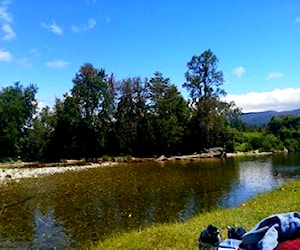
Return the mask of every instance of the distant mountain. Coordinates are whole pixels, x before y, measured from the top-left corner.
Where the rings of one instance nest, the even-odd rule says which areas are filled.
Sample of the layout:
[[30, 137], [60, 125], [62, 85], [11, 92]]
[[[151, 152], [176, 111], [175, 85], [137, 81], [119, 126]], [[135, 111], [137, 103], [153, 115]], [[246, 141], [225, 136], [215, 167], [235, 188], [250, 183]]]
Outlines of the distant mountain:
[[300, 115], [300, 109], [295, 109], [297, 110], [283, 111], [279, 112], [275, 111], [271, 111], [257, 112], [244, 113], [242, 116], [242, 120], [248, 125], [252, 126], [257, 125], [263, 125], [268, 123], [272, 117], [279, 117], [285, 115]]

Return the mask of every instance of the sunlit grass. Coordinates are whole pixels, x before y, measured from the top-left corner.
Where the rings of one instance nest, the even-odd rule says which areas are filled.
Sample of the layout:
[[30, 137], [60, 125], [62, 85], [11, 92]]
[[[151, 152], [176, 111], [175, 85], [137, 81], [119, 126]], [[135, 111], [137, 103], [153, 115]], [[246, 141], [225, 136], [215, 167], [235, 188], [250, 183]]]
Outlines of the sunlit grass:
[[96, 245], [85, 249], [99, 250], [102, 249], [183, 249], [185, 250], [198, 248], [198, 239], [200, 231], [206, 228], [208, 224], [213, 224], [220, 228], [223, 238], [226, 238], [227, 233], [226, 226], [241, 226], [248, 230], [252, 228], [255, 224], [264, 218], [272, 214], [279, 213], [283, 213], [300, 210], [300, 181], [296, 181], [285, 185], [281, 188], [265, 194], [260, 195], [256, 198], [235, 208], [226, 210], [216, 210], [212, 212], [201, 214], [184, 223], [163, 224], [141, 230], [123, 234], [118, 236], [111, 237], [102, 242], [100, 242]]
[[246, 132], [242, 132], [242, 133], [246, 138], [250, 139], [255, 137], [259, 137], [263, 135], [263, 133], [261, 132], [256, 132], [258, 131], [252, 132], [248, 131]]

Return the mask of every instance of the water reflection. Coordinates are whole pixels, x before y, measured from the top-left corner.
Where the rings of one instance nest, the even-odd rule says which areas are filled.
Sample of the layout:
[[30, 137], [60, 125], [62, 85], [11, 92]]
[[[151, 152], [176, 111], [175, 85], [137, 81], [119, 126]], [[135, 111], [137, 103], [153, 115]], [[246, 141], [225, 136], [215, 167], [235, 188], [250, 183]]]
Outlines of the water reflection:
[[[41, 179], [25, 180], [0, 189], [0, 207], [6, 204], [19, 204], [5, 209], [0, 216], [0, 248], [6, 248], [14, 243], [20, 249], [41, 249], [46, 246], [58, 249], [65, 249], [78, 247], [84, 244], [104, 239], [109, 235], [146, 227], [154, 223], [175, 222], [185, 221], [196, 214], [218, 207], [230, 207], [238, 205], [260, 193], [274, 188], [300, 174], [300, 159], [293, 159], [276, 156], [264, 158], [242, 158], [214, 159], [196, 162], [184, 163], [179, 162], [162, 164], [154, 163], [126, 165], [121, 165], [117, 167], [93, 169], [79, 172], [72, 172], [46, 177]], [[22, 204], [17, 203], [22, 200], [27, 201]], [[33, 199], [25, 200], [29, 197]]]
[[279, 181], [286, 180], [300, 180], [300, 172], [299, 168], [300, 154], [298, 153], [291, 153], [287, 154], [279, 154], [272, 157], [272, 166], [273, 164], [275, 178], [279, 180]]
[[232, 184], [229, 192], [223, 194], [220, 200], [220, 207], [231, 207], [239, 205], [249, 199], [254, 197], [260, 193], [266, 192], [280, 186], [283, 182], [279, 179], [275, 179], [274, 174], [273, 167], [271, 163], [271, 158], [264, 159], [253, 159], [252, 161], [240, 162], [239, 167], [239, 173], [238, 177]]
[[62, 222], [54, 218], [54, 209], [50, 208], [44, 215], [38, 207], [34, 214], [34, 226], [35, 224], [34, 231], [33, 244], [31, 249], [48, 249], [50, 245], [52, 249], [66, 249], [70, 247], [73, 240], [65, 234], [64, 231], [65, 230]]
[[199, 203], [197, 207], [197, 204], [195, 194], [192, 193], [190, 197], [187, 198], [187, 201], [183, 209], [178, 213], [179, 217], [178, 220], [181, 221], [185, 221], [190, 218], [198, 212], [196, 211], [200, 211], [199, 207]]

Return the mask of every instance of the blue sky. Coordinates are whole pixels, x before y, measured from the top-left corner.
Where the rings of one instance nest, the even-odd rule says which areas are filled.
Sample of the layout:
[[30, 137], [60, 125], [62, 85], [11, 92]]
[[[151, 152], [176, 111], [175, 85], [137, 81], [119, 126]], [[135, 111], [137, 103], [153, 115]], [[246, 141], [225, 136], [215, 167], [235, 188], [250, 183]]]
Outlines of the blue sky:
[[224, 89], [228, 92], [226, 100], [234, 100], [243, 111], [280, 110], [300, 108], [300, 0], [233, 0], [229, 1], [221, 0], [210, 1], [190, 0], [150, 0], [53, 0], [49, 1], [39, 0], [0, 0], [0, 87], [6, 87], [19, 80], [23, 85], [34, 83], [40, 87], [37, 96], [41, 103], [52, 106], [56, 97], [60, 97], [72, 88], [72, 80], [81, 65], [88, 62], [99, 68], [104, 68], [108, 74], [114, 73], [118, 80], [132, 76], [151, 77], [155, 71], [159, 70], [175, 84], [187, 98], [186, 91], [181, 88], [186, 70], [186, 65], [193, 55], [200, 55], [205, 49], [211, 49], [219, 59], [219, 68], [225, 75]]

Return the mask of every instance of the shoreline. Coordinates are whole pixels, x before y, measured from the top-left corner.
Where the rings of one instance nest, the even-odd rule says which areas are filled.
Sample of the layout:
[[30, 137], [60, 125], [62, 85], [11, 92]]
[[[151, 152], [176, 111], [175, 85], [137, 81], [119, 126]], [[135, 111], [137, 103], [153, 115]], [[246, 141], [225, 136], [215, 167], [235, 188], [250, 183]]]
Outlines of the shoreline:
[[63, 173], [69, 171], [80, 171], [93, 168], [105, 167], [109, 167], [117, 165], [123, 163], [132, 163], [152, 161], [160, 162], [173, 161], [193, 161], [209, 159], [214, 159], [230, 157], [249, 156], [257, 156], [270, 155], [275, 153], [273, 152], [262, 152], [253, 151], [249, 152], [226, 153], [226, 157], [219, 157], [212, 154], [206, 153], [189, 155], [177, 156], [166, 157], [163, 155], [157, 158], [133, 158], [130, 160], [112, 161], [108, 161], [95, 163], [91, 163], [80, 160], [66, 160], [59, 163], [55, 163], [41, 164], [37, 162], [26, 162], [6, 163], [0, 164], [0, 184], [6, 184], [12, 181], [18, 181], [24, 178], [38, 178], [46, 176], [53, 175], [59, 173]]
[[210, 224], [217, 226], [221, 233], [222, 240], [227, 239], [228, 226], [233, 227], [242, 227], [247, 231], [251, 230], [257, 223], [271, 215], [297, 211], [299, 210], [299, 204], [300, 192], [300, 181], [293, 181], [283, 185], [281, 187], [265, 193], [262, 193], [240, 205], [232, 208], [217, 209], [209, 211], [205, 211], [192, 217], [184, 223], [165, 223], [159, 224], [140, 230], [134, 230], [130, 232], [112, 236], [95, 244], [89, 244], [86, 248], [91, 250], [114, 249], [119, 246], [125, 249], [178, 249], [193, 250], [198, 249], [198, 241], [200, 232], [205, 229]]
[[28, 167], [29, 163], [27, 164], [17, 164], [22, 166], [17, 167], [12, 163], [10, 167], [5, 164], [5, 167], [0, 165], [0, 184], [6, 184], [12, 181], [18, 181], [25, 178], [38, 178], [42, 177], [70, 171], [80, 171], [94, 168], [114, 166], [120, 163], [116, 162], [104, 162], [102, 163], [93, 163], [77, 166], [79, 165], [67, 166], [61, 166], [56, 164], [56, 166], [52, 166]]
[[176, 156], [166, 157], [163, 155], [156, 159], [154, 160], [159, 161], [190, 161], [206, 159], [211, 159], [226, 158], [231, 157], [250, 156], [257, 156], [272, 155], [275, 153], [282, 153], [280, 152], [260, 152], [256, 150], [256, 151], [243, 152], [229, 153], [224, 153], [224, 155], [220, 155], [219, 153], [215, 154], [216, 153], [206, 153], [194, 154], [190, 155]]

